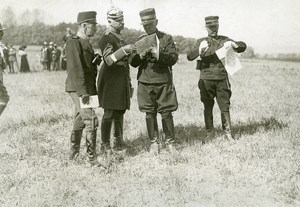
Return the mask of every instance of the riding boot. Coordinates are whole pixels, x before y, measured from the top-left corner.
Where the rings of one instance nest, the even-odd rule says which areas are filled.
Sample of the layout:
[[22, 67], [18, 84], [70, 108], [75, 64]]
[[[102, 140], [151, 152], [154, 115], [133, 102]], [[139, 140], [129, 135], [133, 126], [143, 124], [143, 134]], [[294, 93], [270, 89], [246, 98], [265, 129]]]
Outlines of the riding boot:
[[157, 120], [155, 115], [147, 115], [146, 118], [146, 123], [148, 135], [149, 138], [151, 143], [150, 149], [150, 153], [153, 154], [157, 155], [159, 153], [158, 138], [158, 125]]
[[71, 146], [70, 151], [69, 158], [70, 160], [77, 159], [75, 158], [79, 155], [80, 145], [82, 134], [82, 130], [73, 130], [71, 134], [70, 143]]
[[123, 138], [123, 115], [120, 119], [116, 120], [114, 120], [114, 133], [115, 141], [114, 148], [118, 150], [126, 149], [127, 145]]
[[211, 140], [214, 138], [215, 134], [214, 130], [213, 117], [213, 107], [209, 106], [205, 106], [204, 113], [204, 118], [205, 124], [207, 135], [206, 134], [206, 139]]
[[213, 108], [211, 107], [207, 107], [205, 106], [204, 112], [204, 116], [205, 126], [207, 130], [213, 130], [214, 127], [213, 122]]
[[87, 161], [90, 165], [95, 166], [100, 166], [100, 164], [97, 159], [96, 152], [96, 140], [97, 132], [96, 130], [92, 130], [90, 131], [86, 131], [86, 137], [87, 155]]
[[175, 151], [174, 144], [175, 138], [174, 140], [175, 136], [174, 123], [172, 115], [171, 117], [163, 118], [162, 121], [163, 132], [164, 132], [166, 140], [166, 144], [167, 150], [171, 153]]
[[103, 145], [105, 149], [110, 149], [110, 137], [112, 124], [112, 120], [110, 119], [102, 119], [101, 126], [101, 137], [102, 145]]
[[229, 141], [234, 141], [234, 140], [231, 133], [231, 126], [230, 113], [228, 112], [221, 112], [221, 116], [222, 128], [224, 130], [225, 134], [225, 138]]

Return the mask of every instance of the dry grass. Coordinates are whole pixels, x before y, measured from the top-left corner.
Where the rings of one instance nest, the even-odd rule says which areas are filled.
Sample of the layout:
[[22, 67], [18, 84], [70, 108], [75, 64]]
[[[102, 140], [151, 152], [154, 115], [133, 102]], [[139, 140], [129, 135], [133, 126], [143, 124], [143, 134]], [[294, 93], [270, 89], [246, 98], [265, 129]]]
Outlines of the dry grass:
[[[243, 62], [244, 69], [235, 74], [231, 79], [233, 94], [231, 107], [234, 134], [238, 139], [237, 144], [229, 144], [222, 137], [219, 111], [216, 104], [214, 112], [215, 124], [218, 129], [215, 139], [206, 141], [203, 119], [203, 107], [200, 101], [197, 85], [199, 73], [194, 68], [194, 63], [182, 61], [174, 67], [174, 79], [180, 108], [174, 114], [177, 137], [180, 147], [179, 153], [172, 157], [164, 151], [158, 157], [151, 157], [147, 151], [148, 143], [144, 119], [144, 115], [138, 111], [136, 96], [132, 99], [131, 110], [126, 113], [125, 122], [125, 137], [132, 146], [123, 160], [119, 161], [108, 171], [87, 167], [84, 163], [84, 141], [81, 149], [82, 155], [79, 163], [68, 162], [69, 137], [72, 124], [73, 106], [69, 97], [64, 91], [65, 72], [38, 72], [27, 74], [4, 75], [5, 82], [11, 98], [8, 106], [0, 118], [0, 175], [0, 206], [181, 206], [193, 207], [198, 206], [300, 206], [300, 106], [299, 93], [300, 63], [295, 63], [248, 60]], [[132, 68], [132, 83], [136, 87], [136, 70]], [[97, 115], [101, 118], [103, 111], [97, 108]], [[98, 153], [100, 150], [100, 130], [98, 140]]]

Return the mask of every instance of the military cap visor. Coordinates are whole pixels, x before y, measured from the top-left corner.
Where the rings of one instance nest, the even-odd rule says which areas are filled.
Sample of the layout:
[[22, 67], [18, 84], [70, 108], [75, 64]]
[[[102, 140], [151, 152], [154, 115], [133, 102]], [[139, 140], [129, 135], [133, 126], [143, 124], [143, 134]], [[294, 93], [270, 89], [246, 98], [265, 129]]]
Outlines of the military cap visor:
[[208, 16], [206, 17], [205, 18], [205, 22], [206, 26], [210, 26], [219, 25], [219, 20], [218, 22], [219, 18], [218, 16]]
[[154, 22], [157, 20], [156, 17], [155, 9], [153, 8], [148, 8], [150, 9], [146, 9], [139, 12], [140, 16], [142, 22], [141, 23], [142, 25], [146, 25]]
[[82, 12], [78, 13], [77, 20], [77, 24], [80, 24], [86, 22], [90, 23], [97, 24], [96, 15], [98, 14], [94, 11], [89, 11], [85, 12]]

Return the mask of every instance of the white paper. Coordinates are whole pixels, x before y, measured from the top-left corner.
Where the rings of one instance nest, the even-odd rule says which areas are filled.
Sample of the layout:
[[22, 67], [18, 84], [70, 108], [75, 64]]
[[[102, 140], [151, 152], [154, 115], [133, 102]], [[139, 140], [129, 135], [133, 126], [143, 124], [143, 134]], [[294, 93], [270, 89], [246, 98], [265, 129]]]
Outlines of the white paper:
[[223, 47], [216, 51], [216, 53], [218, 57], [222, 62], [228, 74], [232, 76], [235, 73], [241, 69], [242, 67], [237, 55], [234, 51], [231, 45], [227, 44], [226, 43]]
[[80, 105], [81, 108], [95, 108], [99, 107], [99, 103], [98, 96], [96, 95], [92, 95], [94, 96], [90, 96], [89, 102], [88, 104], [84, 104], [82, 103], [82, 99], [83, 98], [79, 97]]

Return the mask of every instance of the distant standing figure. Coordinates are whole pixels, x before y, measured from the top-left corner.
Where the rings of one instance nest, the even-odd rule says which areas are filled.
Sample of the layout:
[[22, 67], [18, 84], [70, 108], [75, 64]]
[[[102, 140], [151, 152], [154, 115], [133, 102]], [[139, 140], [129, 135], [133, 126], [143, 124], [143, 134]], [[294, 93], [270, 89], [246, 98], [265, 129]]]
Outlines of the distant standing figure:
[[208, 131], [208, 136], [212, 136], [214, 134], [213, 115], [214, 97], [216, 99], [221, 112], [221, 116], [222, 128], [225, 133], [225, 138], [229, 141], [234, 141], [231, 132], [231, 123], [229, 110], [230, 106], [231, 88], [227, 71], [215, 52], [226, 44], [230, 44], [235, 52], [239, 53], [244, 52], [247, 46], [243, 41], [235, 41], [225, 36], [218, 35], [219, 23], [219, 16], [209, 16], [205, 17], [206, 29], [208, 33], [208, 36], [197, 40], [195, 47], [188, 53], [187, 58], [190, 61], [195, 60], [198, 56], [200, 60], [197, 60], [197, 69], [200, 70], [200, 78], [198, 85], [200, 92], [201, 101], [204, 103], [204, 116], [205, 126]]
[[22, 46], [19, 48], [20, 64], [20, 72], [30, 72], [30, 69], [27, 57], [27, 54], [25, 50], [26, 48], [26, 46]]
[[54, 49], [54, 43], [52, 42], [49, 43], [48, 52], [48, 58], [47, 67], [50, 72], [52, 70], [51, 66], [52, 60], [52, 53]]
[[15, 71], [14, 65], [16, 64], [17, 68], [17, 71], [19, 71], [19, 66], [17, 60], [17, 51], [12, 44], [11, 47], [9, 49], [8, 53], [9, 57], [8, 58], [9, 62], [9, 66], [10, 72], [14, 73]]
[[41, 49], [40, 57], [40, 61], [43, 67], [43, 70], [48, 70], [47, 64], [48, 66], [49, 57], [48, 53], [49, 53], [47, 42], [45, 42], [44, 41], [43, 46]]
[[56, 44], [54, 44], [53, 47], [53, 49], [51, 53], [51, 69], [52, 71], [56, 71], [58, 69], [58, 65], [57, 62], [58, 64], [58, 59], [60, 58], [57, 53], [57, 49], [58, 51]]
[[[3, 48], [0, 44], [0, 115], [1, 115], [5, 108], [9, 100], [9, 97], [6, 89], [3, 83], [3, 71], [6, 67], [3, 52]], [[3, 31], [7, 28], [3, 28], [1, 24], [0, 22], [0, 41], [5, 33]]]

